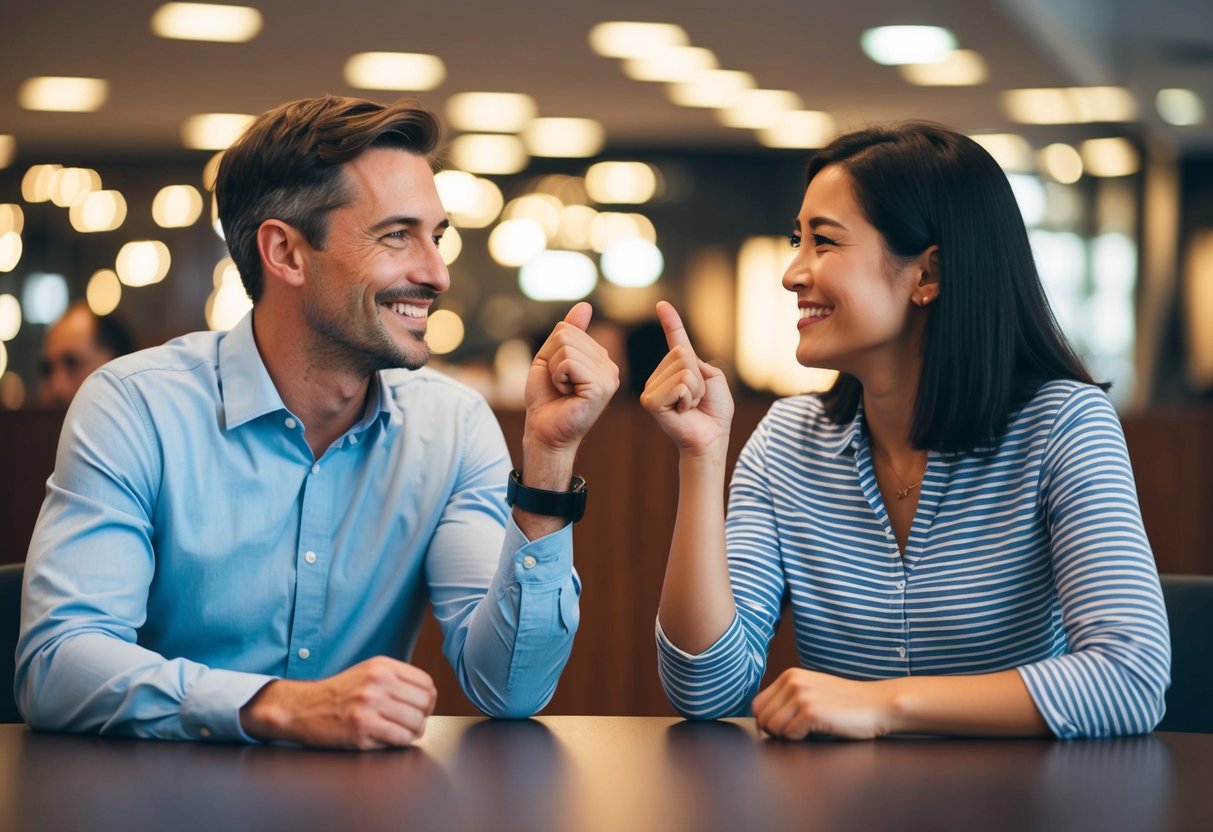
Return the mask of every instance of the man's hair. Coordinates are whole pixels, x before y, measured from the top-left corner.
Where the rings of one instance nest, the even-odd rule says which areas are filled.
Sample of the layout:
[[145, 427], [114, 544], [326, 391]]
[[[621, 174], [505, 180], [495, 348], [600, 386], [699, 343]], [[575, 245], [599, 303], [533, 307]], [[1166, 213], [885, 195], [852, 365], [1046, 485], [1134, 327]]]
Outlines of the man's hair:
[[[905, 262], [938, 245], [940, 295], [932, 305], [925, 327], [922, 368], [910, 438], [917, 448], [965, 453], [998, 445], [1012, 415], [1048, 380], [1067, 379], [1095, 383], [1061, 332], [1050, 309], [1037, 272], [1022, 216], [1006, 175], [990, 155], [972, 139], [933, 123], [912, 122], [893, 126], [877, 126], [842, 135], [813, 157], [808, 168], [808, 182], [829, 165], [839, 165], [851, 178], [854, 195], [867, 220], [877, 229], [892, 257]], [[859, 381], [845, 372], [822, 398], [830, 418], [839, 424], [853, 419], [863, 390]]]
[[322, 249], [326, 242], [329, 212], [350, 200], [341, 167], [372, 147], [396, 147], [431, 160], [442, 133], [437, 117], [409, 99], [386, 105], [348, 97], [326, 96], [289, 102], [260, 115], [222, 157], [215, 183], [215, 195], [227, 245], [249, 296], [256, 303], [262, 294], [264, 282], [256, 238], [259, 227], [268, 219], [277, 219], [298, 229], [313, 248]]

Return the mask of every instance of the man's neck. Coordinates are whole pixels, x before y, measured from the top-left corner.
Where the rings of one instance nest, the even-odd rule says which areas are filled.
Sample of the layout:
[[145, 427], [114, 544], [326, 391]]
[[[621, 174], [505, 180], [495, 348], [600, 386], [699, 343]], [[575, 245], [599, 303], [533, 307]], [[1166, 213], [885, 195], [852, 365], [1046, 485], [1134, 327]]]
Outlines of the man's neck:
[[320, 458], [334, 441], [346, 432], [363, 414], [370, 385], [370, 377], [317, 360], [316, 352], [287, 333], [308, 332], [305, 326], [288, 326], [271, 315], [253, 313], [253, 331], [255, 343], [272, 381], [287, 408], [301, 420], [306, 430], [305, 437], [316, 459]]

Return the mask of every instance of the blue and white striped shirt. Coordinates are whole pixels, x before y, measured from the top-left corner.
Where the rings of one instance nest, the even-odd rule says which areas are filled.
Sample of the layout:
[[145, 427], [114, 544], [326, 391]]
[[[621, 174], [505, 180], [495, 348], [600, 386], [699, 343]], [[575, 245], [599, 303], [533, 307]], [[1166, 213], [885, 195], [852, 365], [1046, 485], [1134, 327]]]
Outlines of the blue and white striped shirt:
[[991, 455], [930, 453], [904, 555], [899, 550], [876, 480], [861, 408], [851, 424], [832, 425], [816, 395], [787, 398], [775, 404], [742, 450], [730, 489], [727, 534], [728, 563], [738, 615], [718, 641], [699, 656], [680, 651], [657, 628], [661, 678], [672, 704], [688, 718], [716, 718], [746, 711], [765, 671], [768, 643], [788, 597], [801, 666], [858, 680], [912, 675], [979, 674], [1017, 667], [1051, 731], [1064, 738], [1142, 733], [1151, 730], [1162, 716], [1171, 660], [1167, 621], [1153, 557], [1142, 525], [1132, 473], [1120, 423], [1108, 399], [1098, 388], [1069, 381], [1049, 382], [1013, 417], [1003, 441]]

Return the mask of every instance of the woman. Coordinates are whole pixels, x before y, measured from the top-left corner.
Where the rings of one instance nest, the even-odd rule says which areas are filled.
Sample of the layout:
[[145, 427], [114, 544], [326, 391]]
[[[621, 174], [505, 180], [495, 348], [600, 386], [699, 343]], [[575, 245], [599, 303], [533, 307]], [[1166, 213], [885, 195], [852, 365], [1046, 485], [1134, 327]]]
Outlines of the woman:
[[[811, 161], [805, 198], [790, 239], [797, 255], [782, 280], [800, 308], [798, 361], [842, 371], [830, 392], [777, 401], [743, 449], [730, 488], [727, 524], [721, 500], [733, 403], [721, 372], [697, 358], [673, 306], [657, 305], [671, 350], [649, 380], [641, 401], [679, 448], [680, 498], [656, 628], [662, 679], [670, 700], [688, 718], [713, 718], [744, 713], [748, 704], [765, 732], [793, 740], [817, 733], [864, 739], [899, 732], [1070, 737], [1147, 733], [1161, 718], [1171, 659], [1167, 625], [1155, 564], [1143, 530], [1127, 453], [1116, 412], [1059, 333], [1041, 289], [1022, 220], [1006, 177], [979, 144], [930, 123], [865, 129], [839, 137]], [[769, 642], [786, 602], [790, 609], [801, 663], [758, 694]]]

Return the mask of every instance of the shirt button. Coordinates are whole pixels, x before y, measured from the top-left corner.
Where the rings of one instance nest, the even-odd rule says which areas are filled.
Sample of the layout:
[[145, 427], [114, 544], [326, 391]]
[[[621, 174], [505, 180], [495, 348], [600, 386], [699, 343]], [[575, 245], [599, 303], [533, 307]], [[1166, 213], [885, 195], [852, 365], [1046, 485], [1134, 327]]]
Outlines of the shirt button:
[[900, 658], [904, 658], [906, 655], [906, 648], [903, 646], [897, 648], [897, 652]]
[[532, 556], [528, 555], [523, 557], [522, 563], [523, 567], [528, 570], [533, 568], [536, 566], [537, 562], [536, 558]]
[[897, 582], [896, 587], [899, 591], [904, 589], [906, 584], [904, 580]]
[[358, 444], [358, 437], [355, 435], [351, 435], [349, 438], [349, 442], [352, 446]]
[[886, 528], [884, 531], [886, 538], [890, 538], [893, 537], [892, 531]]
[[298, 650], [298, 654], [299, 658], [305, 660], [309, 658], [311, 654], [308, 648], [305, 647]]
[[318, 474], [320, 469], [319, 463], [314, 463], [311, 469], [311, 474]]
[[206, 727], [202, 727], [199, 732], [200, 736], [204, 738], [208, 738], [212, 736], [212, 731]]
[[284, 421], [285, 428], [292, 430], [296, 428], [297, 424], [296, 420], [288, 416]]
[[305, 561], [309, 564], [314, 564], [317, 559], [316, 553], [312, 551], [306, 552], [304, 557]]

